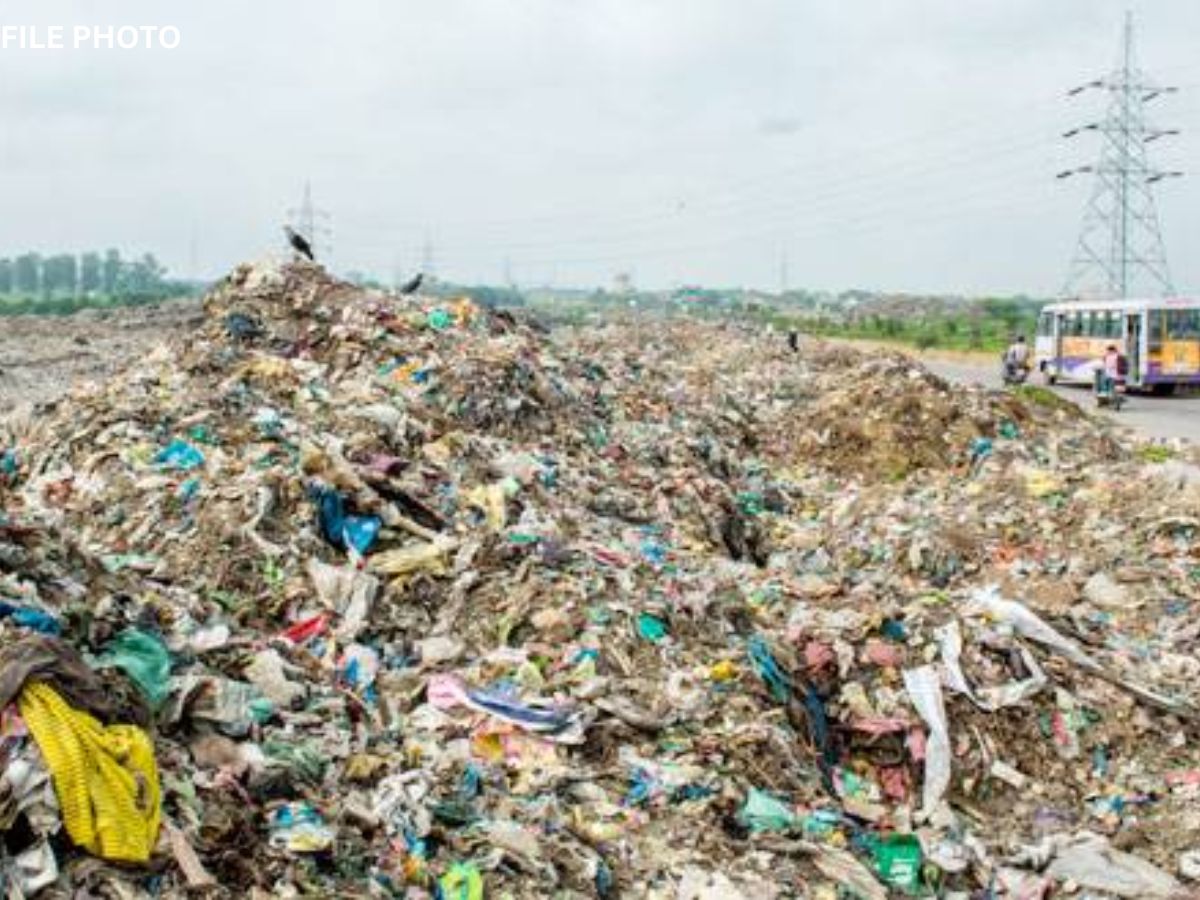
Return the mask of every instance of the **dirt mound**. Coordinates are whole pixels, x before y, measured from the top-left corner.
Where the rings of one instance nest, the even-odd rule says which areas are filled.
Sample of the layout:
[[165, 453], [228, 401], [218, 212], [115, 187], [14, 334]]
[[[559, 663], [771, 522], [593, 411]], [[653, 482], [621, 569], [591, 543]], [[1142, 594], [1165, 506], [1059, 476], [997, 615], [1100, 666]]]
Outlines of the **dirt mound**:
[[900, 354], [849, 355], [843, 350], [831, 358], [822, 354], [812, 361], [816, 369], [809, 407], [796, 412], [803, 430], [796, 438], [795, 448], [800, 458], [842, 475], [856, 475], [875, 480], [899, 479], [915, 471], [963, 468], [979, 439], [995, 439], [1004, 432], [1046, 432], [1048, 424], [1061, 429], [1063, 422], [1010, 394], [953, 386]]

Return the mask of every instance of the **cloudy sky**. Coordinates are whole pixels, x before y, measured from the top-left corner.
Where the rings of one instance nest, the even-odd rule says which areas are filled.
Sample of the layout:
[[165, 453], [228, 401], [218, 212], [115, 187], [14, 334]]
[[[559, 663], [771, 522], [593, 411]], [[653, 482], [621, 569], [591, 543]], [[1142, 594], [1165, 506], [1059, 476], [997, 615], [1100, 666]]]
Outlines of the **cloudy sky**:
[[386, 2], [24, 2], [0, 0], [0, 22], [32, 25], [174, 25], [182, 36], [177, 50], [0, 50], [0, 254], [106, 247], [155, 252], [178, 274], [218, 275], [240, 260], [279, 251], [281, 223], [309, 180], [317, 206], [329, 212], [332, 265], [391, 277], [419, 266], [427, 244], [438, 274], [458, 280], [576, 285], [608, 284], [623, 270], [645, 287], [693, 283], [779, 287], [784, 260], [789, 286], [1050, 294], [1061, 288], [1089, 185], [1084, 178], [1056, 183], [1053, 173], [1096, 156], [1095, 139], [1061, 140], [1060, 132], [1103, 112], [1099, 93], [1067, 100], [1065, 90], [1112, 68], [1124, 9], [1136, 12], [1140, 60], [1150, 74], [1183, 90], [1153, 104], [1161, 123], [1183, 129], [1182, 137], [1153, 145], [1162, 167], [1193, 170], [1160, 190], [1160, 213], [1178, 290], [1200, 290], [1200, 258], [1188, 244], [1200, 227], [1200, 169], [1189, 164], [1200, 148], [1200, 3], [1190, 0], [390, 0]]

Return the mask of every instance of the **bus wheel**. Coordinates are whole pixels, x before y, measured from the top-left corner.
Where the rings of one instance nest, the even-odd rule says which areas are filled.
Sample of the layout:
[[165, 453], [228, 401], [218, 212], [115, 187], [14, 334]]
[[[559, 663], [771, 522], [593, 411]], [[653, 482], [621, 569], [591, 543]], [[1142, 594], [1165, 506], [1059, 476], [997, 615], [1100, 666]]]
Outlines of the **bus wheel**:
[[1057, 376], [1048, 369], [1043, 371], [1043, 380], [1046, 385], [1053, 386], [1057, 383]]
[[1153, 385], [1153, 394], [1156, 396], [1170, 396], [1175, 393], [1177, 385], [1172, 383], [1161, 383]]

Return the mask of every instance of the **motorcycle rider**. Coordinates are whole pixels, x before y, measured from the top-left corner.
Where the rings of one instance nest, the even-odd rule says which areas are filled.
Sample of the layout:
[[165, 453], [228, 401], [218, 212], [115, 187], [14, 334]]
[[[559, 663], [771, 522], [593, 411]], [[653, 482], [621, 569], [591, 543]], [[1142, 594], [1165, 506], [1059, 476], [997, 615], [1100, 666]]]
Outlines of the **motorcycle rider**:
[[1029, 348], [1023, 334], [1018, 334], [1005, 353], [1003, 359], [1006, 376], [1022, 378], [1029, 368]]

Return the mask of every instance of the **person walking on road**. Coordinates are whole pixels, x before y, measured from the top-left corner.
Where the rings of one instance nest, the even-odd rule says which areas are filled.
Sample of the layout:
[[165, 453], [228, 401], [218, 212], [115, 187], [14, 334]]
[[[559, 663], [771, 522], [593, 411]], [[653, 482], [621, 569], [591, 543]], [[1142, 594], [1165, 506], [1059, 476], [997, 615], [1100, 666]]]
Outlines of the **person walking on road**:
[[1121, 357], [1118, 348], [1114, 345], [1109, 345], [1104, 356], [1103, 365], [1105, 373], [1112, 381], [1115, 386], [1120, 376]]

